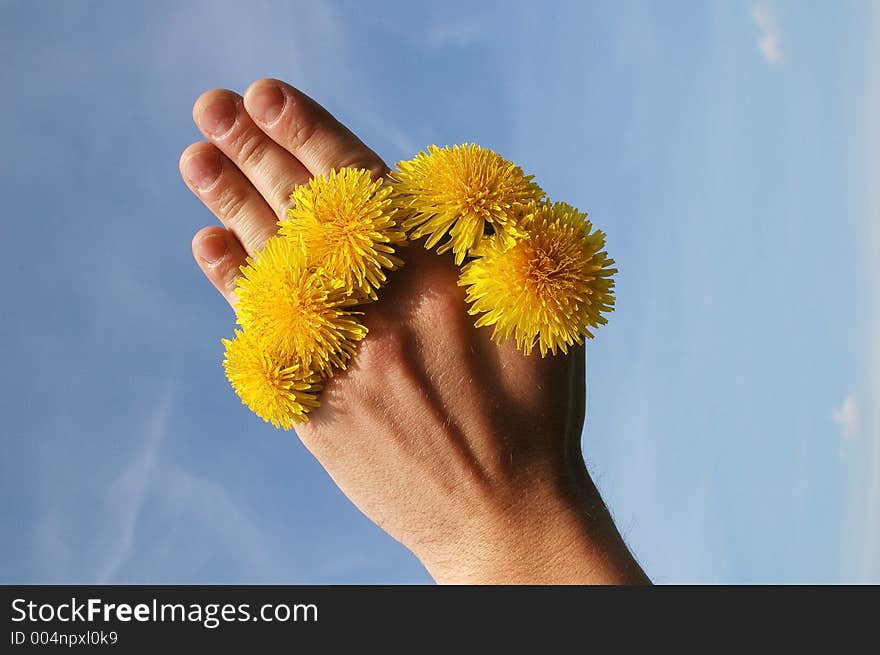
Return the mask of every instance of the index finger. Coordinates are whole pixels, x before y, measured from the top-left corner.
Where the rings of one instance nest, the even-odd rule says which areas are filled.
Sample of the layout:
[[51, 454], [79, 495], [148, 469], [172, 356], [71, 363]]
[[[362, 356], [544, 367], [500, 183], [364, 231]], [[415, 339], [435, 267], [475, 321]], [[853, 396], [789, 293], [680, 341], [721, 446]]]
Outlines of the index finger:
[[389, 170], [381, 158], [319, 104], [303, 93], [282, 81], [274, 79], [262, 79], [253, 83], [244, 94], [245, 109], [257, 125], [276, 142], [292, 154], [314, 175], [324, 175], [335, 169], [346, 167], [370, 169], [375, 179], [382, 176]]

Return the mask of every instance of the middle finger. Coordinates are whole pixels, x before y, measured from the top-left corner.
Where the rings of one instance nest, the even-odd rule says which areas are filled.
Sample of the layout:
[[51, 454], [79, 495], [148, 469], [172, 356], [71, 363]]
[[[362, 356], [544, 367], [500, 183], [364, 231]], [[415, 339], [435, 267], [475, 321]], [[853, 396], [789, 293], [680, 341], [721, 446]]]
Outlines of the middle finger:
[[267, 136], [253, 121], [244, 109], [242, 96], [227, 90], [212, 90], [201, 95], [193, 107], [193, 117], [200, 130], [213, 143], [235, 164], [254, 185], [280, 218], [289, 203], [289, 197], [295, 186], [306, 183], [310, 177], [309, 172], [298, 159]]

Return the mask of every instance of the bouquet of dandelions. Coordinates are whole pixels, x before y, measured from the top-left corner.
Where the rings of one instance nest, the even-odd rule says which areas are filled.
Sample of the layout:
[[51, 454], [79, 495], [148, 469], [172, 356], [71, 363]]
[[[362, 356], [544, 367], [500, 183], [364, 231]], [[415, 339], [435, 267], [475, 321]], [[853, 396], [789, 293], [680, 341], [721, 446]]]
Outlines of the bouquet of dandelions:
[[475, 327], [494, 326], [493, 339], [500, 344], [513, 336], [519, 349], [528, 356], [537, 348], [542, 357], [593, 337], [591, 329], [607, 322], [603, 314], [613, 310], [614, 264], [605, 251], [605, 237], [576, 208], [561, 202], [551, 203], [532, 177], [494, 152], [473, 144], [442, 148], [431, 146], [411, 160], [400, 162], [387, 181], [373, 179], [367, 170], [339, 169], [293, 190], [292, 204], [277, 233], [253, 259], [248, 259], [236, 286], [239, 329], [232, 340], [224, 340], [226, 376], [244, 404], [264, 420], [285, 429], [308, 420], [309, 412], [318, 407], [323, 382], [345, 366], [368, 331], [359, 320], [358, 306], [374, 301], [387, 279], [386, 273], [403, 266], [395, 249], [425, 236], [424, 247], [442, 253], [452, 250], [471, 315], [478, 315]]

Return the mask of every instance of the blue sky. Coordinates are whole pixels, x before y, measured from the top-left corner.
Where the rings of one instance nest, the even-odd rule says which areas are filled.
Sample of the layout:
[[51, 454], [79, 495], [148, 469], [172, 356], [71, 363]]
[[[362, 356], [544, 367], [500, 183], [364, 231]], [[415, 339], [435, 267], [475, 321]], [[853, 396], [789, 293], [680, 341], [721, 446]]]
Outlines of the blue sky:
[[220, 338], [232, 334], [232, 313], [190, 260], [190, 235], [214, 219], [185, 188], [176, 170], [179, 152], [198, 137], [189, 108], [200, 92], [217, 86], [241, 90], [259, 76], [285, 78], [325, 104], [391, 163], [427, 145], [475, 141], [498, 150], [534, 174], [551, 196], [576, 204], [607, 232], [609, 249], [619, 264], [617, 311], [588, 349], [588, 419], [583, 438], [587, 462], [629, 545], [652, 578], [661, 582], [880, 582], [880, 125], [880, 11], [875, 3], [765, 2], [440, 3], [194, 2], [34, 2], [0, 1], [0, 125], [4, 126], [0, 234], [5, 260], [0, 331], [0, 582], [91, 583], [402, 583], [430, 581], [416, 559], [367, 520], [347, 501], [293, 435], [264, 426], [239, 404], [222, 375]]

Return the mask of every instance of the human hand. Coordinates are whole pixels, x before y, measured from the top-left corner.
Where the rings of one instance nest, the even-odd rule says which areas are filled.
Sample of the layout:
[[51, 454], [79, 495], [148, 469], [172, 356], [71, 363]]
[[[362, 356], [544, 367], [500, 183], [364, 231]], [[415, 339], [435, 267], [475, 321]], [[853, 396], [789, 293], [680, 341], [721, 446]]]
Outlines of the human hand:
[[[624, 545], [586, 471], [579, 447], [584, 407], [584, 354], [581, 346], [554, 357], [523, 356], [510, 342], [500, 347], [490, 340], [491, 329], [476, 329], [467, 315], [463, 289], [457, 285], [458, 270], [449, 255], [440, 256], [416, 244], [402, 250], [406, 270], [392, 274], [378, 301], [365, 307], [364, 323], [370, 330], [347, 369], [328, 381], [310, 421], [296, 428], [301, 439], [347, 496], [377, 524], [414, 552], [439, 582], [508, 582], [531, 583], [600, 582], [620, 583], [648, 581]], [[367, 168], [378, 178], [388, 172], [384, 161], [315, 102], [292, 87], [276, 80], [259, 80], [242, 97], [225, 89], [206, 92], [195, 102], [193, 117], [207, 141], [190, 145], [181, 156], [180, 168], [187, 185], [224, 225], [200, 229], [193, 241], [193, 253], [202, 271], [234, 308], [235, 281], [247, 255], [255, 254], [275, 231], [294, 187], [338, 167]]]

